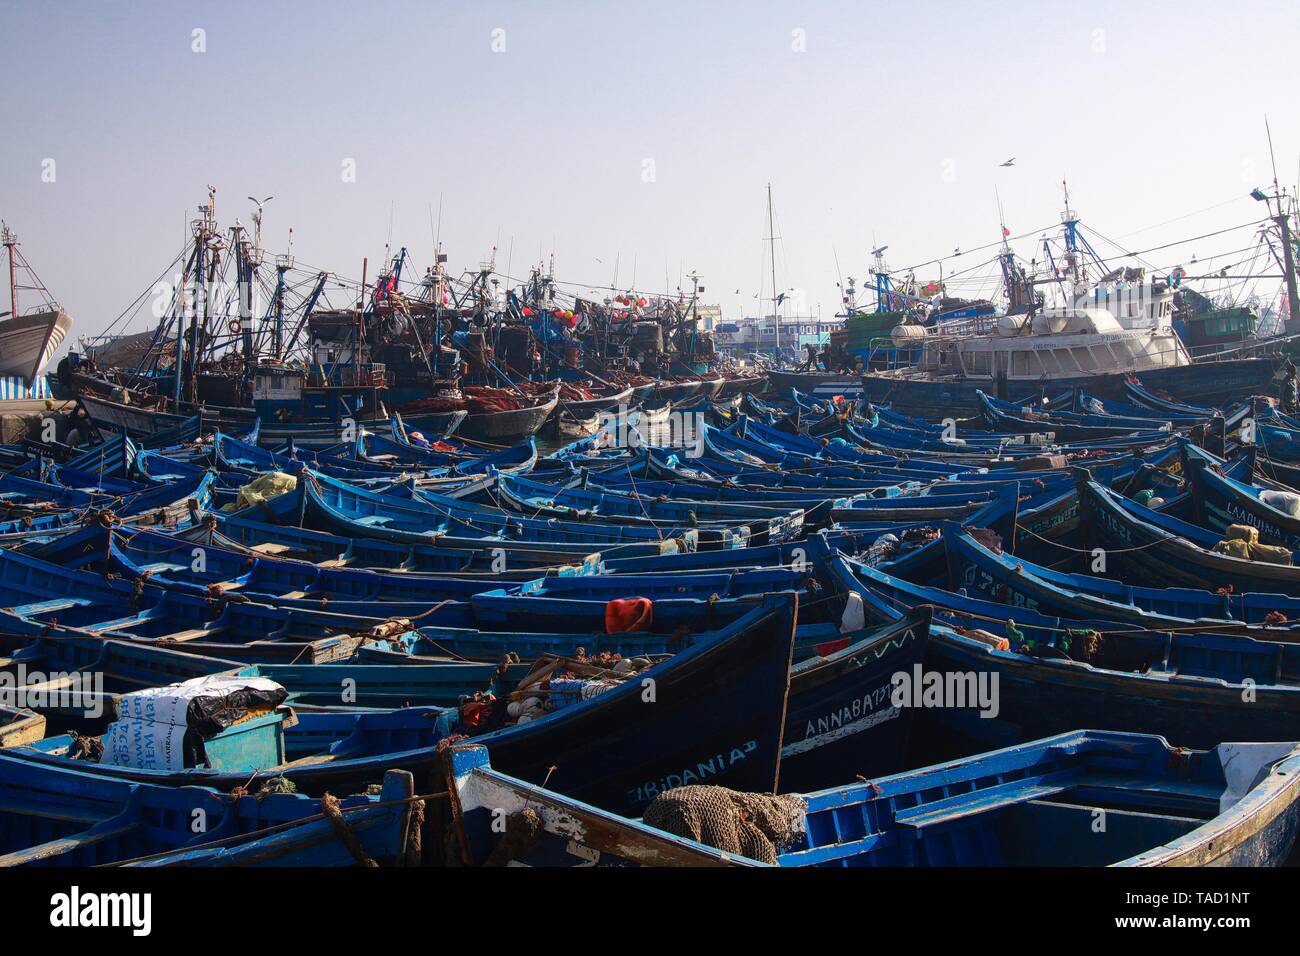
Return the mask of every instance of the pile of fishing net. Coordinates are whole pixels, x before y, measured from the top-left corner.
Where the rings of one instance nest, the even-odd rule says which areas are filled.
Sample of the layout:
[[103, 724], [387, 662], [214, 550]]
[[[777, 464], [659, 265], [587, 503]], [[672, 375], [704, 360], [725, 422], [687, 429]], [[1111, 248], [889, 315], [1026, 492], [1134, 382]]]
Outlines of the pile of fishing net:
[[482, 386], [468, 386], [459, 390], [460, 395], [448, 394], [427, 398], [403, 404], [396, 409], [400, 413], [406, 415], [428, 412], [468, 411], [473, 414], [479, 414], [515, 410], [530, 407], [532, 403], [513, 390]]
[[533, 397], [548, 399], [557, 388], [563, 401], [584, 401], [599, 397], [593, 389], [595, 383], [588, 381], [582, 383], [550, 381], [544, 382], [534, 382], [520, 381], [519, 387]]
[[655, 798], [646, 808], [642, 819], [647, 825], [727, 852], [775, 865], [779, 853], [793, 845], [806, 830], [806, 801], [798, 795], [776, 795], [744, 793], [717, 786], [689, 785], [668, 790]]
[[971, 527], [965, 529], [973, 539], [985, 548], [995, 554], [1003, 554], [1002, 540], [1001, 536], [991, 529]]

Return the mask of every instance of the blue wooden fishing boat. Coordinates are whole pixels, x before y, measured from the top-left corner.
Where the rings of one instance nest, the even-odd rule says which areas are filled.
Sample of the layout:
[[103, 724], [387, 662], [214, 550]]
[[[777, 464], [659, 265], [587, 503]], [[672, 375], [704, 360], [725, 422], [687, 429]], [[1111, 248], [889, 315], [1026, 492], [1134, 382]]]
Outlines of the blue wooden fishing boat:
[[947, 523], [943, 533], [949, 561], [949, 587], [1015, 607], [1066, 617], [1079, 615], [1164, 629], [1198, 629], [1223, 633], [1240, 632], [1244, 625], [1265, 626], [1280, 615], [1281, 625], [1268, 628], [1277, 639], [1289, 639], [1290, 622], [1300, 617], [1300, 599], [1278, 594], [1241, 594], [1185, 588], [1160, 588], [1129, 585], [1106, 577], [1054, 571], [1034, 564], [1021, 557], [992, 551], [958, 526]]
[[[317, 470], [345, 480], [386, 479], [393, 481], [401, 480], [407, 473], [399, 467], [382, 466], [306, 448], [295, 448], [290, 455], [269, 451], [255, 444], [241, 442], [218, 431], [213, 436], [212, 456], [214, 465], [224, 471], [239, 472], [253, 476], [269, 471], [285, 471], [307, 465]], [[437, 469], [437, 474], [446, 474], [446, 468]]]
[[[430, 468], [446, 468], [451, 474], [484, 474], [490, 469], [507, 473], [527, 473], [537, 464], [538, 456], [535, 438], [531, 438], [503, 449], [485, 448], [461, 441], [438, 441], [438, 450], [433, 447], [423, 448], [413, 443], [403, 435], [401, 441], [378, 434], [366, 433], [361, 434], [359, 442], [367, 460], [376, 465], [392, 462], [403, 465], [420, 465]], [[396, 435], [398, 426], [395, 420], [393, 429]]]
[[156, 483], [135, 481], [126, 478], [102, 475], [97, 472], [77, 469], [67, 465], [58, 465], [50, 463], [44, 470], [44, 480], [54, 484], [92, 494], [105, 494], [117, 497], [122, 497], [140, 492], [156, 487]]
[[1081, 482], [1078, 490], [1091, 545], [1106, 549], [1111, 573], [1132, 580], [1141, 580], [1155, 586], [1204, 589], [1212, 592], [1227, 587], [1237, 594], [1258, 594], [1271, 605], [1268, 595], [1282, 594], [1300, 598], [1300, 554], [1294, 554], [1290, 565], [1251, 560], [1213, 551], [1223, 535], [1151, 508], [1090, 481]]
[[403, 543], [428, 544], [444, 533], [495, 538], [601, 546], [680, 539], [688, 550], [698, 545], [708, 547], [740, 547], [748, 542], [747, 528], [719, 530], [618, 525], [531, 518], [471, 504], [416, 488], [412, 499], [374, 492], [307, 470], [304, 484], [308, 512], [328, 527], [349, 535], [376, 536]]
[[[163, 646], [108, 640], [92, 636], [29, 637], [12, 634], [0, 635], [0, 670], [10, 679], [14, 695], [20, 695], [28, 710], [39, 715], [39, 729], [43, 728], [47, 719], [61, 727], [75, 726], [83, 732], [102, 727], [114, 717], [114, 702], [118, 695], [218, 673], [237, 671], [243, 666], [233, 661], [184, 653]], [[16, 740], [6, 746], [40, 739], [44, 733], [32, 734], [29, 726], [23, 740]], [[24, 730], [16, 723], [14, 733]]]
[[[778, 849], [778, 866], [1280, 866], [1292, 850], [1300, 820], [1300, 753], [1296, 744], [1221, 743], [1210, 750], [1186, 751], [1154, 736], [1088, 730], [1071, 732], [948, 763], [808, 794], [794, 844]], [[453, 748], [448, 781], [462, 862], [557, 866], [757, 865], [752, 861], [558, 795], [497, 770], [484, 748], [467, 745]], [[510, 816], [529, 811], [540, 832], [529, 843], [503, 846], [491, 822], [503, 811]], [[1103, 813], [1107, 826], [1092, 825]]]
[[[418, 835], [413, 833], [414, 779], [409, 772], [395, 771], [384, 775], [381, 793], [322, 800], [283, 792], [240, 798], [205, 788], [161, 786], [82, 773], [75, 769], [38, 764], [0, 755], [0, 867], [35, 866], [89, 867], [110, 865], [175, 866], [352, 866], [365, 861], [398, 866], [412, 861]], [[341, 837], [333, 816], [351, 836], [351, 848]]]
[[1084, 618], [1062, 618], [912, 585], [840, 557], [829, 563], [846, 592], [859, 595], [868, 613], [881, 620], [894, 620], [917, 601], [933, 601], [934, 619], [925, 664], [926, 670], [962, 681], [974, 676], [997, 688], [987, 707], [978, 703], [973, 687], [961, 705], [928, 709], [921, 714], [918, 748], [929, 754], [956, 755], [1019, 742], [1087, 723], [1105, 729], [1158, 733], [1181, 745], [1205, 747], [1224, 739], [1278, 740], [1290, 738], [1300, 726], [1300, 675], [1296, 645], [1200, 632], [1177, 633]]
[[88, 557], [96, 562], [107, 556], [107, 566], [131, 579], [145, 581], [208, 598], [217, 590], [224, 595], [237, 593], [252, 600], [282, 605], [310, 600], [318, 601], [322, 607], [343, 602], [406, 602], [431, 606], [441, 601], [465, 599], [478, 592], [499, 587], [501, 582], [487, 576], [447, 577], [412, 571], [380, 571], [358, 568], [330, 567], [292, 558], [253, 554], [242, 548], [228, 549], [214, 543], [201, 545], [202, 562], [193, 559], [194, 548], [167, 534], [141, 531], [130, 535], [103, 529], [103, 544], [80, 558], [83, 567]]
[[[616, 478], [629, 473], [639, 484], [640, 476], [663, 483], [694, 482], [719, 483], [738, 488], [754, 488], [760, 493], [775, 490], [832, 496], [842, 496], [909, 481], [925, 481], [971, 473], [974, 469], [958, 465], [949, 466], [944, 470], [902, 467], [895, 458], [887, 467], [878, 468], [852, 464], [844, 465], [824, 462], [817, 467], [804, 470], [781, 470], [756, 460], [743, 460], [715, 447], [703, 458], [684, 461], [676, 454], [663, 449], [647, 449], [645, 456], [636, 462], [619, 462], [628, 469], [625, 473], [611, 468], [605, 470]], [[705, 432], [706, 452], [715, 443], [712, 437], [721, 433]]]
[[[611, 689], [559, 708], [535, 720], [480, 734], [475, 741], [489, 748], [501, 768], [618, 813], [639, 813], [656, 794], [687, 779], [756, 791], [771, 791], [776, 787], [797, 604], [795, 594], [768, 594], [714, 634]], [[462, 723], [455, 711], [409, 708], [399, 711], [352, 714], [301, 712], [295, 726], [284, 730], [284, 753], [302, 752], [293, 741], [305, 739], [314, 751], [313, 759], [237, 771], [195, 768], [172, 772], [137, 769], [73, 759], [71, 737], [56, 737], [10, 751], [16, 758], [113, 778], [180, 786], [195, 784], [226, 790], [249, 786], [250, 777], [284, 776], [305, 793], [344, 792], [378, 780], [386, 770], [398, 769], [426, 775], [438, 759], [438, 742]]]
[[[13, 745], [43, 740], [47, 720], [61, 732], [73, 729], [84, 735], [97, 735], [113, 720], [120, 695], [213, 675], [268, 678], [286, 690], [288, 707], [334, 711], [338, 726], [350, 725], [358, 711], [386, 711], [409, 707], [456, 707], [461, 701], [494, 686], [500, 692], [510, 691], [529, 669], [520, 663], [501, 669], [496, 660], [486, 663], [407, 658], [400, 664], [372, 663], [246, 663], [178, 651], [164, 645], [73, 636], [28, 638], [0, 635], [0, 649], [5, 655], [4, 673], [14, 678], [14, 691], [30, 704], [28, 711], [9, 710], [5, 734]], [[291, 757], [312, 755], [312, 741], [304, 735], [291, 736]], [[30, 675], [40, 675], [44, 683], [32, 684]], [[16, 679], [25, 673], [30, 677], [26, 684]]]
[[1103, 399], [1080, 388], [1067, 395], [1063, 410], [1080, 413], [1127, 418], [1152, 419], [1169, 422], [1179, 427], [1190, 426], [1204, 422], [1214, 415], [1215, 410], [1206, 408], [1195, 411], [1190, 405], [1185, 412], [1157, 409], [1152, 407], [1113, 399]]
[[71, 469], [98, 474], [103, 477], [125, 477], [131, 473], [135, 456], [139, 449], [124, 432], [106, 438], [99, 444], [71, 455], [63, 461], [63, 465]]
[[507, 509], [529, 515], [548, 515], [569, 520], [646, 524], [653, 526], [713, 528], [725, 530], [743, 525], [749, 529], [751, 541], [766, 543], [776, 543], [802, 536], [804, 510], [752, 499], [749, 503], [697, 500], [661, 499], [648, 493], [629, 493], [580, 487], [576, 478], [569, 487], [518, 476], [502, 476], [495, 485], [495, 495]]
[[211, 505], [215, 484], [212, 474], [203, 473], [182, 478], [119, 498], [111, 498], [84, 507], [23, 516], [0, 522], [0, 542], [12, 546], [50, 540], [83, 527], [87, 521], [121, 521], [132, 525], [183, 528], [193, 525], [204, 510]]
[[1136, 435], [1151, 441], [1158, 440], [1171, 429], [1170, 422], [1153, 419], [1123, 419], [1115, 417], [1061, 412], [1045, 413], [1028, 406], [999, 401], [977, 389], [981, 415], [991, 430], [1016, 433], [1051, 432], [1060, 442], [1079, 442], [1110, 438], [1131, 438]]
[[312, 602], [282, 601], [279, 606], [257, 603], [216, 589], [205, 595], [64, 567], [11, 551], [0, 550], [0, 626], [16, 635], [40, 636], [51, 635], [94, 636], [123, 640], [159, 643], [178, 650], [247, 662], [347, 660], [373, 629], [387, 622], [386, 609], [408, 614], [429, 609], [427, 600], [414, 607], [397, 603], [337, 602], [330, 611]]
[[[1294, 551], [1300, 548], [1300, 495], [1263, 488], [1223, 475], [1215, 461], [1198, 449], [1189, 446], [1186, 450], [1186, 474], [1192, 496], [1194, 521], [1210, 530], [1222, 532], [1230, 525], [1248, 525], [1258, 530], [1260, 542], [1285, 547]], [[1264, 499], [1271, 496], [1297, 508], [1295, 513], [1271, 504]]]
[[1186, 417], [1194, 417], [1207, 418], [1214, 413], [1214, 409], [1208, 406], [1200, 405], [1179, 401], [1171, 397], [1159, 394], [1143, 385], [1140, 379], [1131, 375], [1125, 377], [1123, 384], [1124, 394], [1138, 405], [1159, 412]]

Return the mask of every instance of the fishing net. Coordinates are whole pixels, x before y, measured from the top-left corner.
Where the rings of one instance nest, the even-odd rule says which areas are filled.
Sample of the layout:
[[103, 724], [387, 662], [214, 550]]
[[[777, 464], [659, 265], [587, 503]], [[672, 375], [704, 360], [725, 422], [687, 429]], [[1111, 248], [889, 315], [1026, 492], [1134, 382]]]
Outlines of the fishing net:
[[646, 808], [643, 818], [647, 825], [735, 854], [770, 864], [776, 864], [778, 853], [793, 844], [804, 831], [806, 803], [800, 796], [744, 793], [717, 786], [693, 785], [668, 790], [656, 797]]

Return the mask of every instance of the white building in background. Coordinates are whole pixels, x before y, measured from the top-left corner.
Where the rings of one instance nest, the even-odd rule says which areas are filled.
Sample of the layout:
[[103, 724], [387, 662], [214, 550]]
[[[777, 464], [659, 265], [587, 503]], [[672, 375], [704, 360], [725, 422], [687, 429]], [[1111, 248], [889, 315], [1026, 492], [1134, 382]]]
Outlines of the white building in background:
[[698, 305], [696, 308], [698, 316], [700, 331], [714, 331], [722, 321], [722, 310], [720, 305]]
[[[775, 352], [778, 341], [776, 317], [769, 315], [760, 318], [747, 317], [739, 321], [719, 322], [715, 328], [715, 348], [736, 353]], [[844, 329], [844, 319], [840, 317], [825, 318], [813, 315], [780, 316], [779, 342], [782, 352], [800, 350], [809, 343], [820, 347], [829, 343], [831, 333]]]

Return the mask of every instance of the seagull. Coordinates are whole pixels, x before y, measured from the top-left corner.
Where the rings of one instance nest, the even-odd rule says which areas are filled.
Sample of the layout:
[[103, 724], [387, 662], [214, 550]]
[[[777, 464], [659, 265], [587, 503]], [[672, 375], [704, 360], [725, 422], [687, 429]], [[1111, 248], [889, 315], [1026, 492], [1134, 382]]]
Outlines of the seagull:
[[257, 205], [259, 212], [261, 211], [264, 204], [270, 201], [275, 197], [269, 196], [261, 200], [259, 200], [251, 196], [247, 196], [248, 199]]
[[1014, 165], [1015, 161], [1015, 157], [1013, 157], [999, 165], [1002, 167], [1010, 167]]

